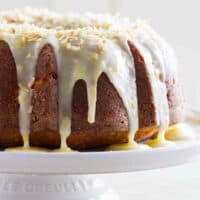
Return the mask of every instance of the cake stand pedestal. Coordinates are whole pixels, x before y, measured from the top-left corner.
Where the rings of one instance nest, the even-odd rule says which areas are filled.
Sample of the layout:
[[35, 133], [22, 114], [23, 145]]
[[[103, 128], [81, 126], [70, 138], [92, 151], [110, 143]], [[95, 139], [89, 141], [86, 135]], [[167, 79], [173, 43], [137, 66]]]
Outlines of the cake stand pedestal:
[[52, 175], [10, 175], [6, 174], [0, 176], [0, 199], [3, 200], [64, 200], [119, 200], [118, 195], [106, 185], [99, 179], [96, 176], [90, 175], [87, 176], [83, 175], [76, 176], [78, 175], [56, 175], [58, 176]]
[[51, 200], [118, 200], [120, 199], [116, 193], [111, 189], [109, 185], [105, 185], [102, 181], [98, 179], [98, 175], [85, 175], [89, 174], [112, 173], [117, 172], [127, 172], [160, 168], [178, 165], [196, 160], [200, 158], [200, 139], [193, 140], [182, 142], [177, 142], [177, 145], [161, 148], [152, 149], [148, 150], [134, 151], [99, 152], [89, 152], [79, 153], [75, 152], [67, 153], [47, 153], [43, 152], [39, 153], [29, 152], [0, 152], [0, 200], [42, 200], [46, 199]]

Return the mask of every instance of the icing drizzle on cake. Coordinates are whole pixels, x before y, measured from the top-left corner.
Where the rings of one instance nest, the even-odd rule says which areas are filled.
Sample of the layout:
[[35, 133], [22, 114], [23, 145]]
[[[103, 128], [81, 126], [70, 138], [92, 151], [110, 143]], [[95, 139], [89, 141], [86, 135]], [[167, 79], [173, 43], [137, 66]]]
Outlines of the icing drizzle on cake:
[[42, 48], [45, 44], [49, 44], [53, 46], [55, 53], [58, 66], [59, 90], [59, 123], [61, 139], [61, 149], [65, 150], [69, 150], [66, 141], [71, 132], [71, 111], [73, 87], [77, 81], [81, 79], [85, 81], [88, 95], [88, 122], [94, 124], [95, 120], [97, 89], [97, 81], [100, 75], [104, 72], [118, 92], [123, 102], [129, 117], [129, 145], [131, 148], [139, 146], [134, 141], [134, 136], [138, 129], [138, 115], [136, 79], [134, 64], [134, 60], [127, 42], [129, 40], [133, 41], [142, 54], [146, 63], [150, 70], [151, 79], [155, 96], [156, 109], [160, 130], [155, 141], [150, 141], [150, 146], [162, 145], [166, 143], [165, 138], [165, 132], [169, 125], [169, 111], [167, 99], [167, 93], [165, 83], [165, 69], [168, 68], [165, 53], [171, 50], [163, 39], [157, 34], [144, 22], [139, 22], [131, 23], [128, 19], [117, 16], [85, 14], [84, 15], [74, 14], [59, 14], [45, 10], [34, 10], [27, 8], [26, 9], [0, 13], [1, 24], [0, 25], [0, 38], [8, 43], [14, 57], [17, 68], [18, 84], [20, 89], [19, 94], [18, 101], [20, 105], [19, 115], [20, 123], [20, 131], [24, 140], [24, 148], [29, 146], [31, 104], [31, 87], [35, 79], [35, 68], [38, 56]]

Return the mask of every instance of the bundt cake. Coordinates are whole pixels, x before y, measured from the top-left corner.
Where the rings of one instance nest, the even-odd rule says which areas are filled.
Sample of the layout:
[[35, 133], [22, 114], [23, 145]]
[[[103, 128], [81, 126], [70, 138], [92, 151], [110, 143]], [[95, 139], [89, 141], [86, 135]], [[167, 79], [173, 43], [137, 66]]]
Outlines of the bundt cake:
[[22, 146], [26, 149], [30, 147], [37, 147], [66, 150], [71, 149], [78, 150], [101, 149], [113, 147], [109, 149], [132, 148], [137, 147], [141, 143], [146, 143], [152, 146], [166, 144], [165, 133], [169, 126], [178, 124], [184, 120], [184, 107], [185, 103], [178, 71], [176, 58], [172, 49], [146, 22], [140, 21], [132, 22], [127, 19], [117, 16], [86, 14], [81, 15], [72, 13], [60, 14], [49, 11], [26, 8], [12, 11], [0, 12], [0, 140], [0, 148], [18, 147]]

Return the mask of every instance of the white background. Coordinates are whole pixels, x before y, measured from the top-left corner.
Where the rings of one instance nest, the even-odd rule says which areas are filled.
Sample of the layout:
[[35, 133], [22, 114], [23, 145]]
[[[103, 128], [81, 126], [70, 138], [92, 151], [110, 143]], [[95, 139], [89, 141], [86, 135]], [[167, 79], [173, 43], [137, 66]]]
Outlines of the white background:
[[[102, 0], [98, 1], [92, 0], [0, 0], [0, 9], [3, 10], [12, 8], [28, 6], [29, 5], [35, 7], [47, 7], [54, 10], [63, 11], [67, 10], [72, 11], [77, 11], [82, 12], [86, 11], [99, 12], [109, 12], [113, 13], [117, 12], [124, 16], [128, 16], [133, 19], [138, 18], [142, 18], [149, 19], [154, 28], [170, 42], [175, 49], [179, 58], [181, 69], [184, 79], [184, 86], [187, 99], [190, 106], [196, 109], [200, 109], [200, 59], [200, 1], [198, 0], [122, 0]], [[180, 167], [144, 172], [115, 175], [102, 175], [102, 177], [112, 184], [118, 190], [122, 197], [122, 200], [142, 200], [146, 199], [151, 200], [174, 200], [178, 199], [185, 200], [200, 200], [200, 164], [197, 163]]]

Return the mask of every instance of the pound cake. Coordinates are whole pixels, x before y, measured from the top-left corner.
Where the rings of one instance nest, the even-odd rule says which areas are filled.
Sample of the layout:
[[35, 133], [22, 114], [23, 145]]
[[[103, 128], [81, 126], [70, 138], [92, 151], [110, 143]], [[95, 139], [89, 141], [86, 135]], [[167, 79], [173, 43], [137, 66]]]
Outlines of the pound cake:
[[170, 126], [180, 124], [184, 119], [184, 107], [185, 103], [178, 71], [178, 64], [173, 50], [146, 22], [142, 21], [133, 22], [120, 16], [98, 15], [88, 13], [84, 14], [65, 13], [61, 14], [45, 10], [25, 8], [0, 13], [0, 141], [0, 148], [22, 147], [26, 149], [33, 147], [38, 147], [50, 149], [75, 150], [84, 150], [102, 148], [124, 149], [136, 148], [142, 143], [146, 143], [152, 146], [160, 146], [166, 144], [165, 133]]

